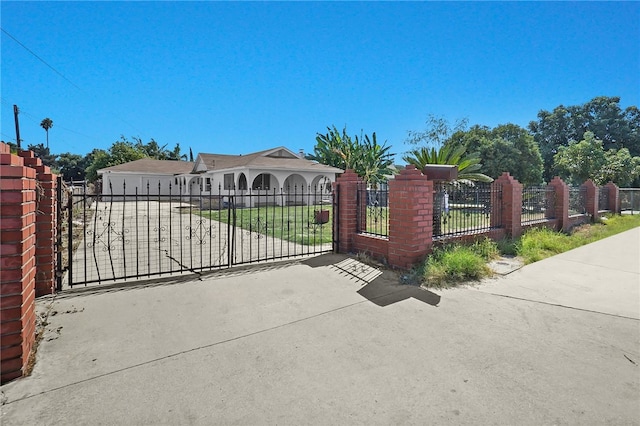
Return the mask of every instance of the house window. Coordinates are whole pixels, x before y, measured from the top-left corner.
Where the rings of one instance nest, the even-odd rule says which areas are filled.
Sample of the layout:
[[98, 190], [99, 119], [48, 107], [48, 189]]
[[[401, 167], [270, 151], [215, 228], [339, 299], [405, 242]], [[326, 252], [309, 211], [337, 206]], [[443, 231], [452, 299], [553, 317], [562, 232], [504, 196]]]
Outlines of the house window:
[[224, 174], [224, 188], [225, 190], [229, 190], [234, 189], [234, 174], [232, 173], [228, 173], [230, 174]]
[[211, 178], [206, 178], [205, 181], [205, 190], [206, 192], [210, 192], [211, 190]]
[[257, 190], [268, 190], [270, 186], [270, 174], [259, 174], [254, 180], [252, 185], [252, 189]]
[[239, 190], [247, 190], [248, 185], [247, 184], [246, 176], [242, 173], [241, 173], [239, 177], [239, 182], [238, 184]]

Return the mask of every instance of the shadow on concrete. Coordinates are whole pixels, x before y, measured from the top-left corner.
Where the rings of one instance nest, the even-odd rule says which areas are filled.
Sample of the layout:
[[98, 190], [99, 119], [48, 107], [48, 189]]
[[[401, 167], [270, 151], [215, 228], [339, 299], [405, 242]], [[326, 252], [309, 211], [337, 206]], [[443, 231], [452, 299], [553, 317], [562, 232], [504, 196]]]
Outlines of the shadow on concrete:
[[331, 266], [336, 264], [348, 258], [348, 256], [343, 254], [328, 253], [306, 259], [300, 262], [302, 264], [313, 268]]
[[395, 283], [390, 280], [383, 275], [366, 285], [358, 291], [359, 294], [378, 306], [386, 306], [411, 298], [418, 300], [433, 306], [437, 306], [442, 298], [438, 295], [420, 287], [398, 284], [396, 276]]
[[302, 263], [312, 266], [327, 266], [350, 279], [357, 281], [364, 286], [357, 292], [363, 297], [375, 304], [382, 307], [411, 298], [416, 299], [433, 306], [437, 306], [441, 300], [440, 296], [420, 287], [401, 284], [396, 272], [388, 270], [383, 270], [361, 262], [356, 259], [341, 255], [329, 254], [306, 260]]
[[299, 258], [298, 259], [284, 260], [249, 264], [209, 271], [194, 272], [188, 271], [184, 271], [184, 273], [174, 273], [164, 277], [143, 277], [125, 280], [119, 280], [109, 283], [96, 284], [84, 286], [80, 285], [72, 288], [67, 288], [60, 292], [56, 293], [56, 298], [61, 298], [76, 297], [111, 292], [132, 290], [162, 286], [210, 281], [236, 276], [257, 274], [266, 271], [270, 271], [284, 269], [299, 262]]
[[440, 301], [440, 296], [420, 287], [400, 284], [398, 275], [393, 271], [380, 269], [361, 262], [354, 258], [345, 255], [332, 253], [304, 259], [294, 259], [237, 266], [232, 268], [196, 273], [173, 274], [172, 276], [151, 278], [144, 279], [122, 280], [108, 284], [92, 285], [67, 289], [56, 294], [55, 298], [64, 298], [156, 287], [161, 286], [202, 282], [237, 276], [256, 274], [263, 272], [284, 269], [294, 264], [301, 264], [311, 267], [327, 267], [349, 279], [357, 282], [363, 287], [357, 292], [362, 296], [378, 306], [386, 306], [409, 298], [413, 298], [436, 307]]

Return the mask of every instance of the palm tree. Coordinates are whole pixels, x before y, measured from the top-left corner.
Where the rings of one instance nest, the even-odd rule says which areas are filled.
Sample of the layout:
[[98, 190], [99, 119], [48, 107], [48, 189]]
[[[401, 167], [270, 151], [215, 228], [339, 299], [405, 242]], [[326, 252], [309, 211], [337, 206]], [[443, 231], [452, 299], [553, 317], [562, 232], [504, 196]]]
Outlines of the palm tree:
[[458, 165], [458, 178], [456, 182], [468, 184], [475, 182], [493, 182], [492, 178], [479, 172], [482, 166], [480, 163], [480, 158], [474, 155], [466, 155], [466, 146], [461, 146], [455, 147], [450, 144], [446, 144], [438, 149], [424, 147], [410, 151], [402, 158], [408, 163], [414, 165], [420, 169], [424, 168], [427, 164], [446, 165]]
[[352, 138], [347, 134], [346, 127], [341, 132], [334, 126], [328, 128], [328, 134], [317, 134], [314, 153], [306, 156], [306, 158], [320, 163], [343, 169], [352, 169], [367, 182], [374, 186], [381, 182], [386, 181], [386, 176], [393, 174], [391, 167], [393, 163], [393, 154], [389, 152], [390, 146], [386, 146], [386, 141], [383, 145], [378, 144], [375, 131], [370, 139], [368, 135]]
[[389, 176], [393, 175], [395, 171], [392, 167], [393, 163], [393, 154], [389, 152], [391, 146], [386, 146], [386, 142], [382, 145], [378, 144], [375, 131], [370, 139], [366, 134], [362, 139], [361, 145], [356, 136], [356, 144], [360, 147], [358, 151], [358, 158], [356, 170], [360, 176], [375, 189], [379, 184], [387, 181]]
[[46, 145], [47, 149], [49, 148], [48, 135], [48, 133], [49, 129], [53, 127], [53, 122], [50, 118], [46, 117], [48, 118], [43, 119], [41, 123], [40, 124], [42, 128], [46, 131]]

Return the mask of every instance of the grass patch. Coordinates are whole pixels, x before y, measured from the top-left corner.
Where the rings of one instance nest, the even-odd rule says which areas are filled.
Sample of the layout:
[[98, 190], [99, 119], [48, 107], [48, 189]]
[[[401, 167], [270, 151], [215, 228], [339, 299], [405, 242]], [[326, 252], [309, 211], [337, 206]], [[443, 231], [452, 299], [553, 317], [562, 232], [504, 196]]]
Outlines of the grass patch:
[[521, 257], [524, 262], [528, 264], [640, 226], [640, 215], [618, 215], [602, 217], [599, 223], [583, 225], [574, 229], [571, 235], [550, 230], [546, 228], [533, 228], [529, 230], [518, 239], [506, 238], [495, 242], [487, 238], [476, 242], [470, 245], [463, 245], [455, 243], [435, 248], [432, 254], [413, 272], [421, 278], [424, 285], [434, 288], [441, 288], [452, 287], [466, 281], [477, 280], [491, 275], [491, 270], [487, 267], [487, 262], [501, 255], [515, 255]]
[[453, 286], [463, 281], [478, 280], [492, 274], [487, 265], [488, 261], [498, 256], [499, 252], [497, 244], [487, 238], [476, 242], [471, 245], [452, 244], [436, 248], [426, 261], [420, 266], [420, 272], [426, 284], [430, 287], [441, 288]]
[[224, 223], [235, 222], [235, 226], [239, 227], [249, 232], [273, 237], [283, 240], [306, 245], [313, 245], [333, 242], [332, 229], [332, 208], [328, 206], [322, 206], [322, 210], [329, 210], [329, 221], [324, 224], [317, 224], [315, 218], [315, 211], [320, 210], [320, 206], [266, 206], [253, 208], [239, 208], [235, 210], [235, 218], [231, 217], [228, 210], [199, 211], [195, 213], [201, 216]]
[[615, 216], [604, 216], [599, 223], [582, 225], [574, 229], [570, 235], [543, 228], [534, 228], [527, 231], [515, 244], [516, 254], [521, 257], [526, 265], [543, 259], [593, 242], [631, 229], [640, 226], [640, 216], [628, 215], [617, 215]]

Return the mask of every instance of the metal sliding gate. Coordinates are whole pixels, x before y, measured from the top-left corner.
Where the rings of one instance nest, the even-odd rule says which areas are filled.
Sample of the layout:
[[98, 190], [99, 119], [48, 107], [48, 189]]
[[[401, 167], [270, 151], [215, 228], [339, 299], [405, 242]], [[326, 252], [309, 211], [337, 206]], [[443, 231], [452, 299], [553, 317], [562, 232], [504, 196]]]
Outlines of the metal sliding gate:
[[334, 251], [333, 215], [338, 205], [329, 185], [316, 188], [306, 187], [294, 187], [276, 190], [218, 190], [204, 193], [203, 188], [195, 188], [198, 195], [185, 195], [187, 188], [180, 184], [163, 187], [149, 184], [141, 191], [137, 188], [109, 188], [101, 194], [95, 194], [85, 185], [66, 185], [59, 181], [58, 208], [58, 288], [142, 278], [216, 270], [243, 264], [319, 254]]

